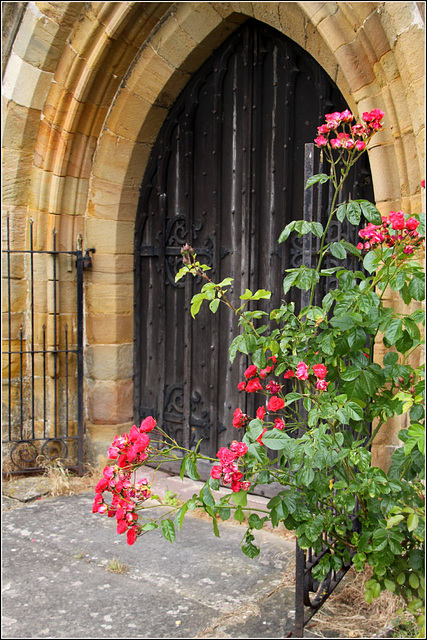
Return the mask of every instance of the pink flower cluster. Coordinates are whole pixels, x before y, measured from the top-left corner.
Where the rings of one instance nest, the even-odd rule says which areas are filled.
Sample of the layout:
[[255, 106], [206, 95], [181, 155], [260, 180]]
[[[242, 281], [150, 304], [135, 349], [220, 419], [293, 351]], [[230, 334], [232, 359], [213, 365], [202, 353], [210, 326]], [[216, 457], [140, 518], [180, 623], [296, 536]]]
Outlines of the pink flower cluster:
[[[327, 389], [328, 382], [325, 379], [327, 373], [327, 369], [325, 365], [319, 363], [312, 366], [312, 370], [317, 379], [316, 382], [316, 389], [322, 391], [328, 390]], [[310, 374], [309, 369], [310, 367], [304, 361], [300, 361], [297, 366], [295, 372], [291, 369], [287, 370], [284, 375], [284, 379], [290, 379], [294, 377], [298, 378], [300, 380], [304, 381], [308, 379]]]
[[[369, 112], [363, 112], [362, 117], [363, 123], [351, 125], [354, 119], [353, 115], [348, 109], [342, 112], [335, 112], [325, 115], [326, 122], [317, 128], [318, 134], [314, 141], [317, 147], [322, 148], [329, 146], [333, 149], [342, 149], [363, 151], [373, 134], [382, 128], [381, 121], [385, 113], [379, 109], [374, 109]], [[348, 125], [348, 131], [337, 132], [338, 127]], [[336, 137], [329, 137], [333, 132]]]
[[211, 470], [211, 477], [215, 479], [223, 479], [224, 485], [231, 484], [232, 492], [238, 492], [242, 490], [248, 491], [250, 487], [250, 482], [246, 481], [242, 481], [243, 473], [239, 470], [237, 460], [245, 455], [248, 449], [247, 445], [242, 442], [233, 441], [229, 448], [221, 447], [217, 453], [217, 457], [221, 465], [214, 465]]
[[[93, 513], [107, 514], [108, 517], [115, 517], [117, 521], [117, 534], [127, 533], [127, 541], [130, 546], [135, 543], [137, 537], [141, 532], [136, 511], [138, 504], [148, 499], [151, 493], [147, 479], [141, 479], [135, 484], [130, 480], [135, 465], [147, 459], [147, 451], [150, 441], [149, 433], [156, 427], [156, 421], [150, 416], [143, 420], [139, 429], [134, 425], [129, 432], [120, 436], [116, 435], [108, 451], [109, 458], [117, 463], [113, 465], [107, 465], [103, 471], [103, 476], [98, 482], [95, 488], [95, 497], [92, 509]], [[110, 505], [105, 501], [104, 492], [112, 492], [112, 501]]]
[[[244, 373], [245, 381], [240, 382], [236, 387], [240, 390], [244, 390], [248, 393], [254, 393], [260, 391], [265, 391], [260, 380], [265, 380], [268, 375], [273, 372], [277, 360], [276, 356], [270, 356], [269, 361], [273, 363], [258, 371], [258, 367], [255, 365], [250, 365]], [[266, 389], [272, 393], [276, 393], [280, 390], [281, 386], [278, 382], [271, 381], [266, 385]]]
[[419, 225], [419, 221], [412, 217], [405, 219], [405, 215], [403, 211], [391, 211], [388, 216], [382, 216], [382, 225], [375, 225], [370, 223], [364, 228], [359, 231], [359, 235], [365, 242], [358, 242], [357, 249], [370, 251], [368, 250], [384, 243], [387, 247], [400, 246], [405, 254], [409, 255], [414, 253], [417, 248], [421, 246], [424, 240], [416, 230]]

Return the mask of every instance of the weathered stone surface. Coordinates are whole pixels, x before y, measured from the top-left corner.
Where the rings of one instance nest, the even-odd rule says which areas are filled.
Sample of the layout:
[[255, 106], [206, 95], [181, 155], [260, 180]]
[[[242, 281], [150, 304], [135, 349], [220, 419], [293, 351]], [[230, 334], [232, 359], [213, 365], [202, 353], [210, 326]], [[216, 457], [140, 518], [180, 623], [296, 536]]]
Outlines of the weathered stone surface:
[[150, 103], [165, 107], [169, 107], [174, 103], [180, 92], [191, 78], [190, 74], [177, 70], [157, 53], [150, 44], [146, 44], [142, 50], [134, 70], [126, 80], [126, 86], [129, 90], [143, 98]]
[[104, 219], [131, 221], [135, 221], [139, 194], [138, 190], [132, 187], [126, 187], [109, 181], [94, 177], [91, 183], [91, 188], [90, 199], [88, 203], [88, 215]]
[[91, 272], [88, 278], [92, 284], [133, 284], [134, 280], [134, 257], [130, 254], [122, 254], [116, 255], [102, 254], [97, 250], [93, 257]]
[[[113, 109], [107, 120], [106, 125], [110, 131], [129, 140], [150, 144], [154, 142], [167, 113], [165, 108], [151, 104], [144, 98], [134, 93], [125, 87], [120, 92], [116, 98]], [[158, 93], [162, 90], [160, 86]]]
[[[291, 629], [292, 620], [286, 618], [293, 607], [293, 589], [282, 580], [294, 556], [294, 542], [269, 531], [255, 532], [256, 540], [261, 546], [261, 554], [252, 561], [241, 552], [240, 545], [244, 527], [232, 522], [221, 524], [221, 539], [213, 537], [211, 521], [188, 515], [174, 544], [167, 543], [158, 530], [145, 536], [141, 548], [129, 547], [123, 537], [117, 537], [113, 520], [91, 513], [93, 494], [82, 494], [41, 501], [3, 513], [5, 563], [3, 569], [3, 614], [8, 618], [3, 630], [5, 637], [27, 637], [33, 634], [35, 618], [40, 635], [54, 635], [58, 638], [126, 638], [130, 635], [136, 638], [174, 638], [219, 637], [215, 629], [220, 629], [220, 637], [273, 638]], [[115, 557], [130, 570], [120, 575], [106, 570], [107, 562]], [[141, 608], [141, 591], [146, 601], [151, 603], [149, 616]], [[115, 619], [122, 622], [117, 628], [114, 623]]]
[[142, 175], [147, 164], [151, 149], [151, 144], [136, 142], [118, 136], [114, 133], [108, 130], [104, 130], [101, 138], [95, 158], [93, 173], [96, 177], [119, 184], [123, 184], [126, 186], [139, 188]]
[[32, 476], [21, 478], [8, 482], [3, 482], [2, 487], [2, 494], [21, 502], [29, 502], [49, 493], [51, 486], [51, 482], [47, 477]]
[[95, 381], [97, 382], [88, 381], [88, 417], [91, 422], [95, 424], [120, 424], [131, 421], [133, 417], [133, 408], [132, 404], [133, 394], [133, 383], [131, 379], [124, 381]]
[[[238, 27], [235, 23], [227, 21], [223, 21], [217, 11], [213, 8], [209, 2], [192, 2], [188, 3], [180, 3], [175, 14], [175, 18], [182, 29], [192, 37], [194, 41], [208, 48], [215, 49]], [[268, 3], [255, 3], [255, 7], [268, 6]], [[276, 24], [278, 23], [277, 10], [274, 12]], [[259, 19], [265, 19], [256, 16]]]
[[6, 69], [3, 82], [3, 93], [7, 98], [12, 100], [18, 104], [33, 109], [42, 110], [49, 90], [50, 84], [53, 78], [53, 73], [42, 71], [22, 60], [19, 56], [12, 52], [9, 59]]
[[134, 320], [132, 315], [122, 315], [92, 314], [86, 317], [86, 333], [89, 344], [114, 344], [118, 343], [129, 342], [133, 340], [133, 326]]
[[365, 50], [359, 41], [355, 40], [352, 43], [346, 44], [338, 48], [334, 54], [347, 80], [349, 86], [353, 93], [362, 87], [369, 84], [375, 79], [375, 75], [367, 57]]
[[92, 345], [87, 347], [86, 352], [86, 365], [87, 375], [91, 378], [97, 380], [125, 380], [131, 378], [133, 374], [133, 343], [114, 345], [110, 344], [106, 345]]
[[395, 200], [399, 199], [401, 195], [400, 190], [399, 176], [396, 170], [396, 150], [392, 144], [373, 147], [369, 152], [369, 156], [374, 185], [375, 201]]
[[28, 63], [44, 71], [54, 72], [67, 37], [70, 31], [69, 27], [60, 26], [57, 22], [51, 20], [39, 12], [31, 2], [28, 6], [20, 26], [19, 32], [14, 42], [13, 47], [15, 53]]
[[354, 29], [340, 10], [339, 8], [335, 13], [326, 17], [317, 26], [317, 28], [327, 43], [331, 51], [334, 52], [340, 47], [354, 41], [356, 37], [356, 34]]
[[134, 222], [106, 220], [95, 218], [89, 218], [87, 221], [87, 241], [90, 246], [94, 246], [100, 254], [133, 254], [133, 244]]
[[127, 284], [107, 285], [109, 284], [93, 284], [87, 283], [86, 294], [87, 311], [91, 314], [106, 314], [108, 315], [118, 313], [120, 316], [128, 313], [133, 313], [133, 285]]
[[2, 124], [2, 146], [5, 148], [24, 149], [33, 151], [40, 124], [40, 111], [23, 107], [10, 100], [5, 100], [3, 111]]

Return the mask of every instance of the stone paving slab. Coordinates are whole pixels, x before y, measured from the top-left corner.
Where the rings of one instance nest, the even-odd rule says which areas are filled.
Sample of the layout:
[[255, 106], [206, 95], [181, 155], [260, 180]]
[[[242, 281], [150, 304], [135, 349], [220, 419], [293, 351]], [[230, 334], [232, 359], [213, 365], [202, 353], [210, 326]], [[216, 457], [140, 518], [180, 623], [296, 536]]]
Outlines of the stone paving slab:
[[[283, 637], [283, 629], [292, 620], [293, 588], [282, 580], [293, 559], [294, 543], [268, 531], [256, 532], [262, 552], [253, 561], [242, 554], [239, 544], [246, 527], [224, 522], [220, 528], [221, 540], [213, 536], [211, 522], [191, 515], [185, 518], [182, 532], [173, 544], [166, 542], [159, 531], [152, 531], [130, 548], [124, 536], [117, 536], [113, 520], [91, 513], [92, 494], [82, 494], [35, 502], [3, 513], [3, 638], [212, 638], [217, 637], [264, 638]], [[106, 570], [106, 563], [114, 557], [130, 568], [126, 573], [116, 574]]]

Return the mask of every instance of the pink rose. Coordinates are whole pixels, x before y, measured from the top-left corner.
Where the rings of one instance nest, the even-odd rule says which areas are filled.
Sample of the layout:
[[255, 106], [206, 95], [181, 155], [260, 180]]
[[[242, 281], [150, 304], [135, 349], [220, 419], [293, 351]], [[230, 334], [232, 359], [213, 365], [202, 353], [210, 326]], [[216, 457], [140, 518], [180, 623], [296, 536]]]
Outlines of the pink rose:
[[308, 366], [302, 361], [300, 361], [297, 366], [296, 373], [296, 377], [301, 380], [307, 380], [308, 378]]
[[274, 427], [279, 430], [284, 430], [285, 428], [285, 422], [280, 418], [276, 418], [274, 423]]
[[413, 231], [414, 230], [419, 226], [419, 221], [418, 221], [414, 218], [410, 217], [406, 222], [406, 229]]
[[323, 391], [327, 390], [328, 383], [327, 381], [323, 379], [319, 379], [316, 384], [316, 388], [321, 391]]

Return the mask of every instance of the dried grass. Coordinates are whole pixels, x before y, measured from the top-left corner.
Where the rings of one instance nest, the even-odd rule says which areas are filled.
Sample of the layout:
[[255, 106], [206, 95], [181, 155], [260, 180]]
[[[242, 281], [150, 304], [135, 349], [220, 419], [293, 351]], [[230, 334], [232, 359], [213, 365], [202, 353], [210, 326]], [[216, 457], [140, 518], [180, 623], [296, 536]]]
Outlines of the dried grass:
[[404, 601], [389, 591], [382, 592], [379, 597], [370, 604], [366, 603], [364, 597], [364, 585], [371, 578], [372, 570], [368, 566], [363, 572], [359, 573], [352, 567], [343, 580], [326, 602], [323, 608], [315, 615], [307, 626], [311, 630], [321, 632], [323, 627], [338, 628], [341, 637], [356, 638], [369, 638], [379, 634], [386, 628], [392, 629], [392, 621], [398, 617], [398, 613]]
[[41, 467], [45, 469], [44, 476], [48, 478], [50, 482], [50, 490], [49, 495], [53, 497], [64, 495], [70, 495], [77, 494], [93, 490], [96, 483], [102, 475], [102, 468], [86, 465], [86, 472], [81, 476], [75, 475], [66, 468], [64, 460], [58, 458], [52, 461], [40, 456], [38, 461]]

